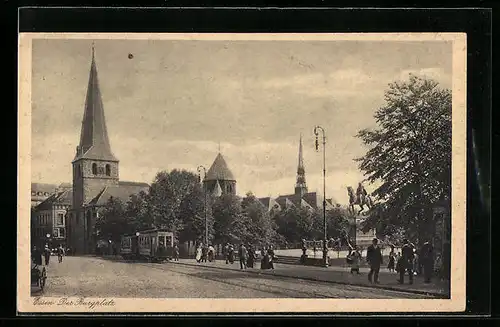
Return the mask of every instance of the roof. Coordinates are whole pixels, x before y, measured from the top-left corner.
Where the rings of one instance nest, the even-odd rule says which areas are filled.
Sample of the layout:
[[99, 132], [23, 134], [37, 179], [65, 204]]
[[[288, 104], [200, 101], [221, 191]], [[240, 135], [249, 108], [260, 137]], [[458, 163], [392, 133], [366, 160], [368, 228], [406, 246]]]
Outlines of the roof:
[[113, 161], [119, 161], [112, 153], [108, 136], [101, 94], [98, 81], [97, 71], [94, 54], [92, 50], [92, 59], [90, 71], [86, 98], [79, 145], [77, 148], [77, 152], [74, 160], [84, 159], [91, 159]]
[[31, 192], [40, 192], [44, 193], [46, 192], [50, 194], [52, 194], [56, 192], [57, 186], [56, 184], [36, 183], [31, 183]]
[[100, 193], [89, 202], [89, 205], [93, 205], [100, 206], [105, 205], [111, 197], [120, 199], [121, 201], [126, 202], [128, 201], [131, 195], [139, 193], [142, 191], [148, 191], [149, 185], [142, 183], [136, 183], [139, 185], [131, 185], [126, 182], [123, 185], [121, 181], [118, 186], [108, 186], [104, 188]]
[[122, 186], [131, 186], [144, 187], [148, 188], [150, 185], [147, 183], [142, 182], [124, 181], [119, 181], [119, 185]]
[[64, 205], [71, 206], [72, 204], [73, 194], [73, 190], [71, 189], [68, 189], [61, 191], [51, 195], [37, 206], [37, 209], [49, 209], [53, 207], [55, 205]]
[[235, 181], [234, 175], [232, 173], [229, 169], [227, 164], [225, 160], [221, 154], [219, 153], [215, 159], [212, 165], [208, 171], [206, 175], [205, 180], [209, 181], [212, 180], [224, 180]]

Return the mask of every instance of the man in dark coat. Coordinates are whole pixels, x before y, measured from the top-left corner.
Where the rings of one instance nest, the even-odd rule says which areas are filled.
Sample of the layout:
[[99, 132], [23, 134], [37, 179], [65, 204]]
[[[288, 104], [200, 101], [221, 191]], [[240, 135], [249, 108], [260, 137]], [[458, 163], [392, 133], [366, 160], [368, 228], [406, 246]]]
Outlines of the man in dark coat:
[[246, 263], [247, 265], [248, 252], [246, 248], [243, 244], [241, 244], [238, 252], [240, 263], [240, 269], [245, 269], [247, 268]]
[[255, 257], [255, 251], [254, 247], [250, 244], [248, 244], [248, 252], [247, 267], [252, 268], [254, 267]]
[[35, 246], [34, 246], [31, 254], [31, 258], [33, 263], [39, 266], [41, 266], [43, 263], [42, 256], [42, 252]]
[[370, 271], [368, 275], [368, 279], [371, 284], [373, 276], [373, 282], [378, 283], [378, 277], [381, 265], [383, 261], [381, 250], [378, 246], [378, 239], [374, 238], [371, 245], [368, 247], [367, 252], [366, 259], [370, 267]]
[[44, 250], [45, 264], [47, 266], [48, 266], [50, 261], [51, 251], [48, 246], [49, 245], [46, 245]]
[[409, 275], [409, 283], [413, 285], [413, 271], [414, 249], [409, 243], [409, 242], [406, 238], [403, 242], [403, 246], [401, 252], [401, 257], [400, 259], [401, 261], [399, 265], [400, 266], [399, 273], [400, 277], [398, 281], [402, 284], [404, 283], [404, 276], [407, 271]]
[[432, 244], [428, 241], [426, 241], [422, 246], [420, 252], [420, 261], [422, 265], [423, 269], [424, 277], [424, 282], [426, 283], [430, 283], [431, 281], [432, 276], [434, 267], [434, 253]]

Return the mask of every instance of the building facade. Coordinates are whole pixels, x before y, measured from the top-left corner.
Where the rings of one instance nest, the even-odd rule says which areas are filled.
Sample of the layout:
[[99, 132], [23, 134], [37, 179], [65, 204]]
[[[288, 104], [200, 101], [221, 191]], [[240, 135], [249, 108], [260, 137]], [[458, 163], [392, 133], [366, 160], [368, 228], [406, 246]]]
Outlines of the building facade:
[[54, 194], [38, 205], [34, 211], [32, 218], [32, 242], [40, 246], [46, 244], [53, 248], [61, 245], [65, 247], [67, 246], [67, 214], [71, 207], [72, 203], [73, 189], [67, 187], [64, 189], [60, 189]]
[[99, 208], [103, 206], [110, 197], [116, 197], [126, 202], [130, 195], [148, 190], [149, 185], [145, 183], [125, 182], [119, 181], [119, 161], [112, 153], [107, 129], [97, 72], [94, 50], [92, 48], [92, 57], [87, 91], [79, 144], [76, 149], [76, 153], [72, 162], [73, 176], [72, 207], [69, 216], [69, 241], [71, 249], [77, 254], [94, 253], [99, 236], [95, 228], [95, 223], [98, 216]]

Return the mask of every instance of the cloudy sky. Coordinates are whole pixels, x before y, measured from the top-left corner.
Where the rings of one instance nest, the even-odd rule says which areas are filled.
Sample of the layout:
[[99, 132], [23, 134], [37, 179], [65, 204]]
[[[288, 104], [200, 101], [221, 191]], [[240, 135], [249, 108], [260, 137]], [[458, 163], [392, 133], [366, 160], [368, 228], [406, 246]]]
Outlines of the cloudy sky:
[[[239, 195], [251, 191], [259, 197], [293, 193], [298, 157], [298, 141], [302, 132], [307, 185], [310, 191], [322, 190], [322, 155], [314, 151], [314, 125], [324, 126], [327, 134], [327, 197], [332, 197], [343, 203], [347, 202], [346, 186], [355, 184], [364, 178], [353, 160], [367, 151], [355, 136], [359, 129], [374, 127], [373, 113], [384, 103], [384, 92], [391, 81], [407, 79], [409, 73], [429, 76], [441, 83], [443, 87], [451, 88], [452, 46], [448, 42], [354, 41], [198, 41], [167, 40], [159, 41], [95, 40], [95, 54], [108, 130], [113, 151], [120, 161], [120, 180], [151, 182], [158, 171], [179, 168], [195, 172], [198, 165], [203, 165], [208, 169], [218, 152], [219, 142], [222, 153], [237, 179], [237, 188]], [[33, 40], [32, 65], [32, 181], [50, 183], [71, 182], [71, 164], [79, 139], [91, 58], [92, 40]], [[368, 192], [374, 187], [367, 185]]]

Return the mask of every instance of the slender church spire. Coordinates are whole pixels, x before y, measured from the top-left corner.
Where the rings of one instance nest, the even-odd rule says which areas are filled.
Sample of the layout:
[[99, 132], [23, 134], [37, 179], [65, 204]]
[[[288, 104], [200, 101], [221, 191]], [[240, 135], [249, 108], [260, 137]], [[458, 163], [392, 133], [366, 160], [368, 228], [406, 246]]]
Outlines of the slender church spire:
[[114, 161], [118, 161], [112, 153], [108, 135], [103, 106], [98, 80], [97, 68], [96, 67], [94, 45], [92, 45], [92, 58], [89, 77], [86, 99], [79, 146], [78, 145], [75, 160], [82, 159], [81, 158]]
[[307, 193], [307, 188], [305, 176], [305, 172], [303, 156], [302, 138], [302, 134], [300, 134], [299, 148], [298, 165], [297, 172], [297, 176], [295, 188], [295, 194], [301, 197], [305, 194]]

